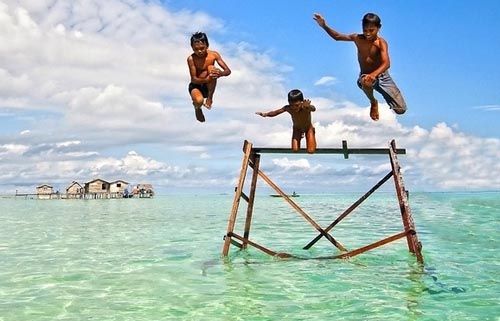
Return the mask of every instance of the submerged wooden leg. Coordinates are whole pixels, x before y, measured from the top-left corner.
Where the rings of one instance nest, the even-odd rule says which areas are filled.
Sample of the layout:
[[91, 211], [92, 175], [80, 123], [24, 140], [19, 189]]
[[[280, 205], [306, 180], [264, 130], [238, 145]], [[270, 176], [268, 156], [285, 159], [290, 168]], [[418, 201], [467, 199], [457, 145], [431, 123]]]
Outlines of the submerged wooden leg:
[[396, 153], [396, 147], [395, 142], [393, 139], [389, 145], [389, 155], [393, 172], [394, 181], [401, 212], [401, 216], [406, 234], [409, 251], [415, 255], [419, 263], [423, 263], [423, 257], [421, 251], [421, 243], [419, 242], [409, 204], [407, 191], [405, 188]]
[[[248, 199], [247, 214], [245, 222], [244, 233], [244, 239], [248, 241], [251, 226], [251, 222], [253, 213], [253, 208], [255, 197], [257, 184], [259, 164], [260, 164], [260, 154], [253, 154], [251, 157], [250, 162], [253, 163], [253, 171], [252, 180], [250, 188], [250, 194]], [[247, 242], [243, 240], [243, 249], [246, 249]]]
[[238, 209], [243, 189], [247, 171], [251, 152], [252, 150], [252, 144], [245, 140], [243, 148], [244, 154], [241, 167], [239, 180], [238, 184], [236, 188], [232, 209], [231, 211], [226, 234], [224, 240], [222, 255], [227, 257], [231, 241], [231, 235], [234, 229]]

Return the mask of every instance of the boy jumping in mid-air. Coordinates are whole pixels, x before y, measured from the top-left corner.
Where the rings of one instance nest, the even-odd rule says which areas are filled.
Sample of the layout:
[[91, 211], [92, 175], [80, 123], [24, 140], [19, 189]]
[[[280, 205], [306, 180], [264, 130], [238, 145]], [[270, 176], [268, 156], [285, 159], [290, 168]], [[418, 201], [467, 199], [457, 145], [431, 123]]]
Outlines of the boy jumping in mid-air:
[[407, 108], [403, 96], [389, 74], [390, 61], [388, 51], [388, 44], [378, 33], [381, 27], [381, 20], [376, 14], [368, 13], [363, 17], [362, 24], [363, 34], [342, 34], [334, 30], [327, 25], [324, 18], [319, 13], [314, 13], [313, 19], [336, 41], [351, 41], [355, 43], [358, 51], [358, 60], [360, 67], [360, 75], [357, 82], [359, 87], [362, 89], [370, 101], [370, 117], [375, 121], [379, 119], [378, 102], [374, 97], [373, 88], [381, 94], [392, 109], [398, 114], [404, 114]]
[[268, 112], [256, 112], [256, 114], [265, 117], [274, 117], [283, 113], [284, 112], [288, 112], [291, 116], [293, 125], [293, 129], [291, 145], [293, 151], [298, 152], [300, 148], [300, 142], [305, 133], [307, 152], [310, 153], [314, 153], [316, 149], [315, 129], [312, 124], [311, 117], [311, 112], [313, 112], [317, 109], [311, 103], [309, 99], [304, 100], [303, 93], [297, 89], [293, 89], [288, 94], [288, 105], [276, 110]]
[[[187, 59], [191, 80], [188, 88], [195, 110], [196, 119], [201, 122], [206, 121], [201, 108], [204, 104], [207, 109], [211, 109], [213, 101], [213, 97], [218, 78], [222, 76], [226, 76], [230, 75], [231, 71], [217, 51], [208, 50], [209, 44], [206, 33], [198, 32], [193, 34], [190, 40], [193, 53]], [[222, 69], [215, 67], [215, 61]]]

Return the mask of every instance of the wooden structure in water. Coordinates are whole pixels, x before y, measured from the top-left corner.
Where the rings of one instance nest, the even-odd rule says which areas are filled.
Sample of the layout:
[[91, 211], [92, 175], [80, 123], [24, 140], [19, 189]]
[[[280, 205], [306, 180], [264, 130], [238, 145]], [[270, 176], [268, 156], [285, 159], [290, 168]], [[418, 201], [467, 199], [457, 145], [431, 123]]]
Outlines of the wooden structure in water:
[[[423, 257], [421, 251], [421, 244], [418, 239], [408, 200], [408, 192], [405, 188], [397, 157], [397, 154], [405, 154], [407, 150], [397, 149], [394, 139], [389, 144], [389, 148], [348, 148], [346, 140], [342, 142], [342, 148], [320, 148], [316, 150], [315, 154], [343, 154], [346, 160], [351, 154], [388, 154], [392, 169], [376, 184], [326, 227], [321, 227], [286, 194], [265, 174], [259, 169], [261, 153], [292, 153], [291, 149], [281, 148], [262, 148], [254, 147], [250, 142], [245, 141], [243, 147], [244, 154], [238, 184], [235, 190], [235, 195], [224, 240], [222, 253], [224, 257], [228, 256], [230, 246], [234, 245], [241, 250], [251, 246], [267, 254], [283, 258], [301, 258], [291, 254], [274, 251], [250, 240], [250, 230], [256, 193], [257, 179], [261, 178], [287, 202], [308, 222], [320, 233], [302, 248], [307, 250], [313, 246], [317, 241], [324, 237], [341, 252], [335, 255], [319, 257], [319, 259], [326, 259], [349, 258], [379, 247], [402, 238], [406, 238], [409, 251], [414, 254], [419, 263], [423, 263]], [[392, 177], [393, 178], [402, 219], [403, 231], [357, 249], [349, 250], [345, 247], [331, 235], [330, 231], [373, 193]], [[239, 208], [242, 199], [246, 202], [247, 207], [243, 234], [239, 234], [234, 231]], [[250, 190], [248, 195], [243, 191], [249, 166], [253, 170], [250, 185]], [[307, 153], [304, 149], [298, 153]]]

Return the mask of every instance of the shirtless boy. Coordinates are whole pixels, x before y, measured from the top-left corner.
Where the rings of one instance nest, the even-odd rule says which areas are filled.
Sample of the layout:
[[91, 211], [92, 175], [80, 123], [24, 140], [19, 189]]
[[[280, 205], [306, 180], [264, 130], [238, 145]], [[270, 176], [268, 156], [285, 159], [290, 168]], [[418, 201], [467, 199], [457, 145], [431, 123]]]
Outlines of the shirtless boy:
[[311, 112], [313, 112], [317, 109], [311, 103], [309, 99], [304, 100], [303, 93], [297, 89], [293, 89], [288, 94], [288, 105], [276, 110], [268, 112], [256, 112], [256, 114], [265, 117], [274, 117], [283, 113], [284, 112], [288, 112], [291, 116], [293, 125], [293, 129], [291, 147], [294, 152], [298, 152], [300, 148], [300, 141], [305, 134], [307, 150], [308, 153], [314, 153], [316, 149], [315, 129], [312, 124], [311, 118]]
[[404, 114], [407, 108], [403, 96], [389, 74], [390, 61], [388, 51], [388, 44], [378, 33], [381, 27], [381, 20], [376, 14], [368, 13], [363, 17], [362, 24], [363, 34], [342, 34], [329, 27], [326, 23], [324, 18], [319, 13], [314, 13], [313, 19], [323, 28], [330, 37], [337, 41], [351, 41], [355, 43], [358, 51], [358, 60], [360, 68], [360, 75], [357, 82], [359, 87], [362, 89], [370, 101], [370, 117], [375, 121], [379, 119], [378, 102], [374, 96], [374, 89], [381, 94], [394, 112], [398, 114]]
[[[218, 78], [222, 76], [226, 76], [230, 75], [231, 71], [218, 52], [212, 50], [208, 50], [209, 44], [206, 33], [198, 32], [193, 34], [190, 40], [193, 53], [187, 59], [191, 80], [188, 88], [195, 110], [196, 119], [201, 122], [205, 121], [202, 109], [203, 104], [207, 109], [211, 109], [213, 101], [213, 97], [215, 90]], [[214, 66], [216, 61], [222, 70]]]

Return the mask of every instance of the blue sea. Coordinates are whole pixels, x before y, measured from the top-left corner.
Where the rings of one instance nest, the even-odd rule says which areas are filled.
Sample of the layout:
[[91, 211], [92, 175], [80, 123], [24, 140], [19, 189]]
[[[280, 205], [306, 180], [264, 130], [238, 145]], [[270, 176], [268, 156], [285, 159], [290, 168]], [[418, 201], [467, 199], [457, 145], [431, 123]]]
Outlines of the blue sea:
[[[299, 258], [283, 259], [266, 255], [252, 246], [243, 251], [232, 245], [227, 257], [222, 259], [223, 237], [226, 232], [234, 196], [230, 193], [223, 195], [163, 195], [148, 199], [40, 200], [9, 197], [0, 198], [0, 321], [35, 320], [204, 320], [500, 320], [500, 261], [499, 257], [500, 193], [410, 193], [410, 204], [419, 238], [423, 246], [424, 265], [420, 265], [408, 250], [405, 238], [349, 259], [316, 259], [340, 253], [324, 238], [307, 251], [301, 248], [317, 235], [316, 230], [282, 199], [263, 194], [256, 197], [250, 236], [251, 240], [274, 251], [291, 253]], [[354, 249], [374, 242], [403, 230], [398, 203], [395, 194], [383, 192], [374, 194], [332, 230], [331, 234], [348, 249]], [[362, 194], [353, 193], [301, 195], [293, 200], [321, 226], [326, 227]], [[242, 200], [235, 232], [242, 235], [246, 207]]]

